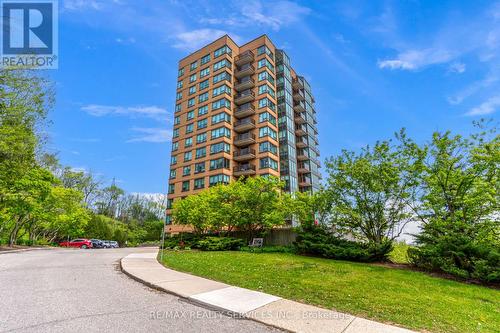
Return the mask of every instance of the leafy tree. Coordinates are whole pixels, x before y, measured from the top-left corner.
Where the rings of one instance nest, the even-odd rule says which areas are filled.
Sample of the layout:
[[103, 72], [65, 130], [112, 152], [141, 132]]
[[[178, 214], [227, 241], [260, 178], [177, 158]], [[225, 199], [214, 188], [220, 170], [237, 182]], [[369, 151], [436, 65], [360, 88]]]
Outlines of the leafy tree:
[[325, 225], [328, 224], [332, 208], [332, 202], [329, 191], [323, 189], [318, 192], [313, 193], [305, 192], [301, 192], [295, 193], [295, 197], [292, 203], [293, 213], [300, 222], [302, 224], [312, 224], [316, 223]]
[[426, 153], [406, 138], [404, 129], [396, 136], [401, 143], [396, 147], [391, 140], [378, 142], [372, 147], [366, 147], [358, 154], [344, 150], [339, 156], [330, 158], [326, 163], [328, 174], [328, 196], [332, 201], [332, 222], [337, 227], [339, 232], [347, 233], [372, 243], [379, 244], [387, 241], [391, 241], [400, 235], [404, 227], [414, 217], [407, 204], [415, 200], [419, 183], [415, 177]]
[[499, 193], [500, 138], [495, 127], [488, 130], [484, 123], [477, 123], [481, 131], [467, 138], [447, 132], [434, 134], [428, 149], [429, 153], [422, 176], [423, 189], [417, 212], [422, 224], [422, 232], [416, 237], [418, 248], [411, 251], [410, 257], [415, 264], [428, 269], [437, 269], [466, 278], [477, 278], [489, 281], [500, 281], [500, 230], [498, 201]]

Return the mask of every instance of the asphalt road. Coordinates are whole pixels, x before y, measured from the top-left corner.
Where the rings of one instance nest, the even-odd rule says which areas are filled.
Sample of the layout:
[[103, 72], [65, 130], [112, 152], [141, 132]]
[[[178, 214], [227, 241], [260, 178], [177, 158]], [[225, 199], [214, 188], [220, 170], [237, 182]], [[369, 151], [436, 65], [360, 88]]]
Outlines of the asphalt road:
[[177, 297], [151, 289], [123, 274], [119, 268], [119, 259], [138, 249], [56, 250], [52, 249], [4, 254], [0, 254], [0, 332], [149, 332], [277, 332], [275, 330], [249, 320], [231, 318], [188, 303]]

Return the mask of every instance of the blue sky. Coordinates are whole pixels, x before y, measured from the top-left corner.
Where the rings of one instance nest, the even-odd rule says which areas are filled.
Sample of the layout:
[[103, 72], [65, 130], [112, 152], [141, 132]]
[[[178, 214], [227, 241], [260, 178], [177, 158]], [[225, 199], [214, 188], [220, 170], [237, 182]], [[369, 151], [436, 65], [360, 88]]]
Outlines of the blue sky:
[[500, 108], [500, 1], [275, 1], [253, 0], [236, 1], [82, 0], [61, 0], [59, 7], [59, 69], [49, 73], [56, 83], [57, 104], [50, 116], [50, 149], [58, 153], [62, 163], [80, 169], [90, 170], [106, 181], [116, 178], [118, 185], [131, 192], [166, 193], [178, 59], [226, 33], [236, 41], [243, 43], [265, 33], [291, 56], [293, 67], [310, 81], [315, 95], [322, 160], [344, 148], [356, 150], [379, 139], [388, 138], [401, 127], [406, 127], [410, 135], [422, 143], [433, 131], [447, 129], [466, 134], [471, 130], [471, 122], [482, 117], [497, 119]]

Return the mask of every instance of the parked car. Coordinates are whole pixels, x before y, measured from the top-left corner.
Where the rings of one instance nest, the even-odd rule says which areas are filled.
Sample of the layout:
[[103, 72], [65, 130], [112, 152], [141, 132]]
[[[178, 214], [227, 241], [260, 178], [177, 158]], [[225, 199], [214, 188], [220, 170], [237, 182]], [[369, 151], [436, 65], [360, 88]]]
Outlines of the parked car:
[[85, 249], [90, 248], [94, 247], [93, 246], [91, 241], [87, 239], [74, 239], [74, 240], [63, 242], [62, 241], [59, 245], [62, 247], [73, 247]]
[[118, 242], [114, 241], [110, 241], [109, 244], [110, 242], [110, 247], [115, 248], [119, 248], [119, 246]]
[[104, 248], [105, 246], [102, 240], [96, 239], [90, 239], [90, 240], [92, 243], [92, 247], [95, 248]]
[[106, 240], [103, 240], [102, 243], [103, 243], [103, 247], [106, 248], [111, 248], [111, 246], [110, 241]]

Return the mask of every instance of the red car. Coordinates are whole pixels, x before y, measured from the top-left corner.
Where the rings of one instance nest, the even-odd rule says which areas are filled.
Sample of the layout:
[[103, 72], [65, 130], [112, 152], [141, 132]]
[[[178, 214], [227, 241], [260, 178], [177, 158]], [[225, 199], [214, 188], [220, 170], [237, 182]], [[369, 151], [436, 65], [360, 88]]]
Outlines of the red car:
[[59, 245], [62, 247], [73, 247], [85, 249], [90, 248], [92, 248], [92, 243], [90, 240], [86, 239], [75, 239], [68, 242], [61, 242]]

